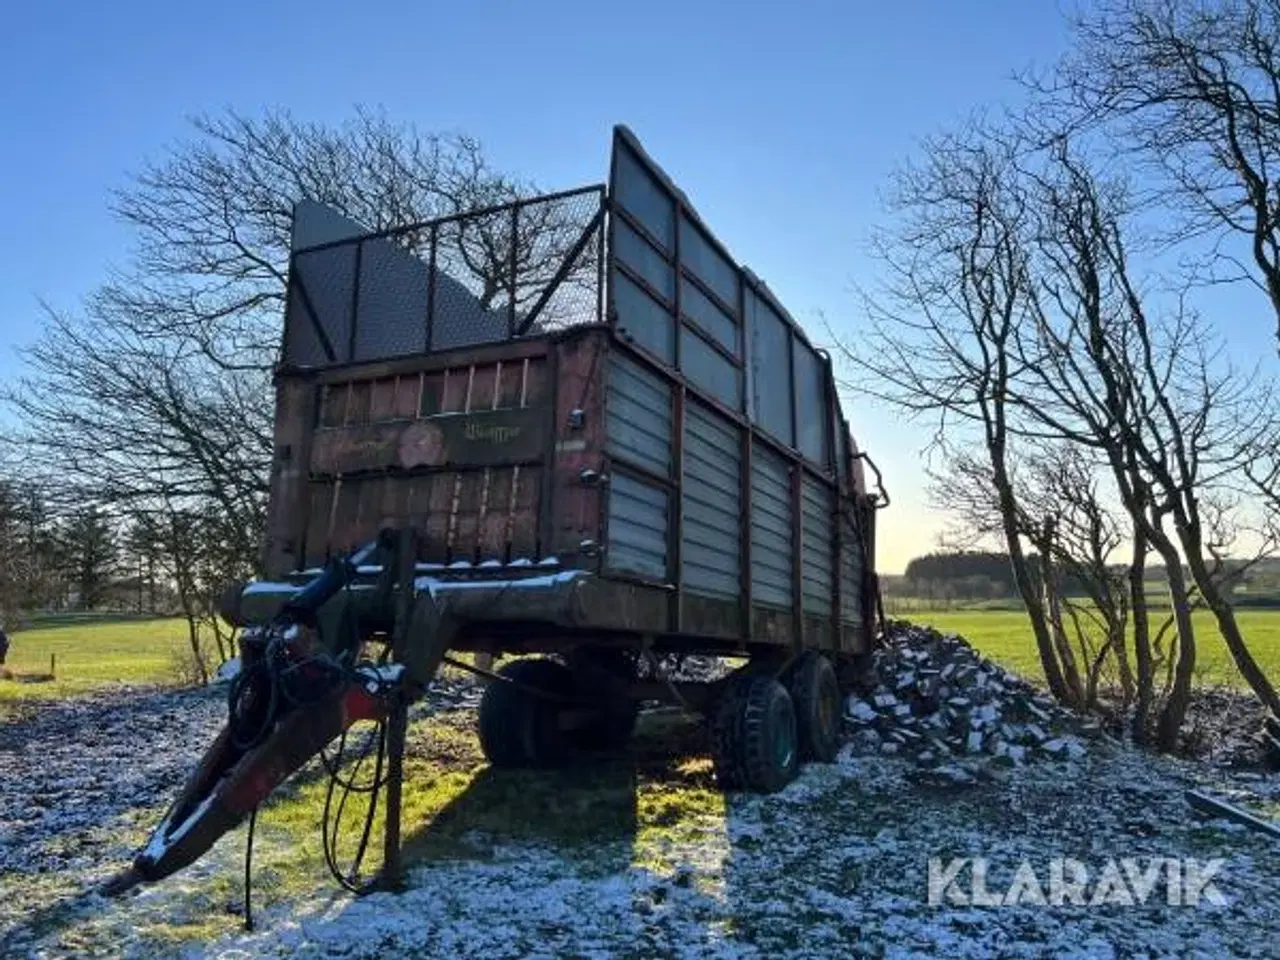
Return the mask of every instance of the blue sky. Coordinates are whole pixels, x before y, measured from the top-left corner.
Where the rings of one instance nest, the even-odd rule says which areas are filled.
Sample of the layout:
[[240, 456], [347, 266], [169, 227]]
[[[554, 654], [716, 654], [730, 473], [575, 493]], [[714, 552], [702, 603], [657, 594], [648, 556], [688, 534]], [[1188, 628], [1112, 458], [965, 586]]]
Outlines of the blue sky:
[[[1014, 94], [1012, 70], [1054, 58], [1066, 40], [1057, 7], [1038, 0], [738, 3], [534, 3], [222, 2], [217, 4], [69, 2], [12, 5], [0, 42], [0, 204], [8, 225], [0, 234], [0, 378], [18, 370], [14, 348], [33, 339], [38, 329], [37, 297], [70, 307], [126, 255], [129, 235], [108, 213], [109, 191], [186, 132], [186, 117], [197, 112], [285, 106], [304, 119], [340, 120], [358, 103], [384, 106], [389, 114], [431, 129], [464, 131], [480, 137], [495, 165], [554, 189], [604, 179], [611, 124], [625, 121], [682, 187], [736, 257], [762, 275], [801, 321], [822, 338], [813, 312], [821, 310], [851, 336], [861, 324], [851, 285], [874, 280], [865, 246], [891, 167], [910, 153], [919, 137], [963, 118], [977, 104], [997, 104]], [[925, 438], [880, 410], [849, 409], [856, 435], [883, 466], [896, 504], [881, 517], [880, 563], [889, 572], [930, 547], [940, 520], [924, 511], [918, 452]]]

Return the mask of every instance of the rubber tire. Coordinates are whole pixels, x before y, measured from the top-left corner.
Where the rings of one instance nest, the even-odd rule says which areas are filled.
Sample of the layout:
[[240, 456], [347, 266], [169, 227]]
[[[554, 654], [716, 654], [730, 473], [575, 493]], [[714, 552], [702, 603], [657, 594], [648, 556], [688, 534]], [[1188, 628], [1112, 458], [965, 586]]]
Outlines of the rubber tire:
[[[610, 751], [619, 749], [626, 745], [633, 734], [638, 719], [639, 703], [635, 700], [612, 697], [600, 704], [596, 720], [589, 726], [576, 731], [576, 743], [587, 751]], [[577, 694], [588, 701], [598, 696], [598, 687], [590, 672], [597, 670], [605, 671], [614, 676], [634, 679], [636, 665], [623, 651], [598, 647], [584, 647], [574, 651], [569, 660], [570, 666], [575, 672]]]
[[537, 695], [515, 684], [566, 697], [573, 694], [573, 675], [566, 666], [548, 659], [526, 659], [510, 662], [496, 672], [514, 683], [491, 680], [483, 694], [479, 709], [478, 730], [481, 747], [490, 764], [497, 768], [552, 768], [564, 763], [570, 751], [569, 737], [559, 729], [560, 703]]
[[841, 747], [843, 720], [843, 698], [835, 669], [829, 658], [816, 651], [805, 651], [787, 673], [786, 684], [795, 706], [800, 758], [802, 762], [830, 763], [834, 761]]
[[797, 775], [799, 764], [795, 707], [786, 688], [771, 675], [762, 673], [745, 677], [731, 684], [714, 711], [710, 728], [711, 754], [718, 784], [724, 790], [745, 790], [762, 793], [773, 793], [785, 786]]

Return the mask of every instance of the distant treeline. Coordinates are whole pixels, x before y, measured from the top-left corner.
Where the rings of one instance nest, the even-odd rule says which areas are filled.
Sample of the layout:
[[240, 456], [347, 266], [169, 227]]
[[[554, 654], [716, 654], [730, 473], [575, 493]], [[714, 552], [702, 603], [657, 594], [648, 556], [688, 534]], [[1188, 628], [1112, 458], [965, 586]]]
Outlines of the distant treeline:
[[[901, 595], [930, 600], [998, 600], [1018, 597], [1009, 556], [1005, 553], [990, 551], [964, 551], [960, 552], [936, 552], [912, 559], [893, 592]], [[1238, 605], [1261, 606], [1280, 606], [1280, 563], [1266, 562], [1241, 571], [1235, 584], [1234, 599]], [[1084, 594], [1080, 583], [1068, 574], [1061, 577], [1063, 594], [1075, 597]], [[1164, 581], [1164, 567], [1153, 565], [1145, 571], [1153, 589], [1159, 590]], [[1040, 556], [1032, 555], [1029, 559], [1030, 572], [1035, 580], [1039, 580], [1041, 569]], [[1123, 575], [1123, 567], [1117, 567], [1116, 573]]]
[[[1017, 595], [1009, 557], [1006, 553], [980, 551], [938, 552], [915, 558], [907, 565], [900, 591], [906, 595], [932, 600], [978, 600], [1011, 598]], [[1030, 563], [1033, 576], [1038, 580], [1040, 575], [1039, 556], [1031, 556]], [[1064, 591], [1071, 593], [1078, 589], [1078, 583], [1064, 582]]]

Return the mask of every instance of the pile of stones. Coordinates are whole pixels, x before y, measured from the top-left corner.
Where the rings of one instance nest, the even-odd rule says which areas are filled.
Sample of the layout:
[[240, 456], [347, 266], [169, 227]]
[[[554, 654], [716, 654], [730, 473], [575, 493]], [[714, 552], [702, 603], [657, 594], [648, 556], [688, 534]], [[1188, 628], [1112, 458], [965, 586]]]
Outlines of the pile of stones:
[[958, 760], [978, 760], [996, 766], [1018, 766], [1035, 761], [1068, 761], [1081, 759], [1088, 751], [1088, 741], [1100, 735], [1100, 725], [1058, 705], [1028, 682], [985, 659], [961, 638], [919, 626], [895, 623], [888, 627], [883, 644], [873, 655], [873, 666], [857, 693], [848, 697], [845, 714], [855, 752], [904, 756], [927, 768], [953, 764]]

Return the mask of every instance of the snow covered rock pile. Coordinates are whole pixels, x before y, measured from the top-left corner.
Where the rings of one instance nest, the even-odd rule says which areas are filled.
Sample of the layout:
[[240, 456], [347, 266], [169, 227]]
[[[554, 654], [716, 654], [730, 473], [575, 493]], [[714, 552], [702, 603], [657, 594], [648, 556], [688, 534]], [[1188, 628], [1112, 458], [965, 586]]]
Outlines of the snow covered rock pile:
[[1025, 680], [984, 659], [963, 639], [913, 625], [890, 625], [883, 647], [874, 653], [872, 669], [860, 694], [848, 697], [845, 720], [852, 728], [855, 751], [907, 756], [923, 766], [939, 766], [960, 758], [980, 759], [996, 765], [1015, 766], [1038, 760], [1078, 760], [1087, 752], [1087, 740], [1099, 734], [1099, 725], [1057, 705]]

